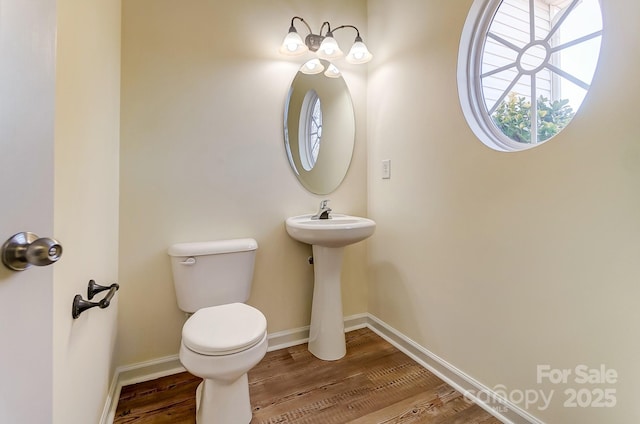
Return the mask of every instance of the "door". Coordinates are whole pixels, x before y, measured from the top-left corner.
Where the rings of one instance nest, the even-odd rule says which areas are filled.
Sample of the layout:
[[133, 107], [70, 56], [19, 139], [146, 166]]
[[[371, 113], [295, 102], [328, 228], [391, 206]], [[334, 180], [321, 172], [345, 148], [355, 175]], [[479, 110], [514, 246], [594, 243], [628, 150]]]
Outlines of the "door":
[[[53, 176], [55, 65], [55, 0], [0, 0], [0, 245], [16, 232], [31, 231], [43, 237], [53, 236]], [[0, 263], [0, 422], [20, 424], [51, 423], [52, 417], [53, 316], [52, 295], [53, 273], [52, 267], [33, 267], [21, 272], [10, 271]]]

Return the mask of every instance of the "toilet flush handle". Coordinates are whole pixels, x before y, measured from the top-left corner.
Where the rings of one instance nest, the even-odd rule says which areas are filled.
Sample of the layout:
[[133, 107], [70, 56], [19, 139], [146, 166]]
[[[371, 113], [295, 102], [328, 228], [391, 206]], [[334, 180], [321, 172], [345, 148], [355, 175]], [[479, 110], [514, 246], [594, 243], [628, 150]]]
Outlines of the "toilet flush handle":
[[196, 263], [196, 259], [194, 257], [190, 257], [186, 259], [185, 260], [180, 262], [180, 264], [185, 265], [186, 265], [190, 266], [195, 264]]

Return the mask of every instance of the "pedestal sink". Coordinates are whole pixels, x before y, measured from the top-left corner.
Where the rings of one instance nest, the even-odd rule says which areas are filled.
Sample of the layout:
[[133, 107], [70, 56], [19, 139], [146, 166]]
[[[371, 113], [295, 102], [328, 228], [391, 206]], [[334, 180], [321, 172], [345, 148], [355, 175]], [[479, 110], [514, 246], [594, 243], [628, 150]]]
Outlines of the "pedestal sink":
[[285, 223], [288, 234], [294, 239], [312, 245], [314, 264], [314, 287], [310, 330], [308, 348], [313, 355], [324, 360], [336, 360], [342, 358], [346, 353], [341, 293], [341, 272], [344, 247], [351, 244], [364, 240], [374, 233], [376, 225], [374, 221], [366, 218], [339, 214], [332, 214], [330, 219], [311, 219], [312, 215], [297, 216], [288, 218]]

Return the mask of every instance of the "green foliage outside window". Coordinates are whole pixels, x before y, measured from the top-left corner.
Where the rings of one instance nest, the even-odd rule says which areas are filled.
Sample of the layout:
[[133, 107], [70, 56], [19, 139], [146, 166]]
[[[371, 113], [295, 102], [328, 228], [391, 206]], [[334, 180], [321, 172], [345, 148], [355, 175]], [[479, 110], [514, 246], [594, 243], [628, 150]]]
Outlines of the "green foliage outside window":
[[[531, 143], [531, 115], [530, 113], [531, 103], [523, 97], [518, 96], [513, 92], [508, 95], [508, 99], [503, 101], [498, 107], [492, 116], [493, 120], [496, 125], [506, 136], [515, 141], [523, 143]], [[562, 130], [569, 122], [573, 117], [575, 113], [569, 105], [569, 99], [564, 99], [552, 101], [543, 96], [540, 96], [537, 104], [538, 114], [538, 142], [544, 141], [552, 137]]]

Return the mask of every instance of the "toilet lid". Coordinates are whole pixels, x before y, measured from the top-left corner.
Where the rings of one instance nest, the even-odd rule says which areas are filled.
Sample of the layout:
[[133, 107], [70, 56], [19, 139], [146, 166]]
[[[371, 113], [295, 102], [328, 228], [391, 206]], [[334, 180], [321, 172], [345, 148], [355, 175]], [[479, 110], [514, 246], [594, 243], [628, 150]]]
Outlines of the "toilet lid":
[[241, 303], [229, 304], [205, 308], [196, 311], [184, 324], [182, 332], [182, 340], [186, 347], [195, 352], [205, 355], [225, 355], [239, 352], [248, 349], [261, 341], [265, 334], [267, 325], [265, 316], [258, 310], [248, 305]]

